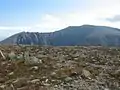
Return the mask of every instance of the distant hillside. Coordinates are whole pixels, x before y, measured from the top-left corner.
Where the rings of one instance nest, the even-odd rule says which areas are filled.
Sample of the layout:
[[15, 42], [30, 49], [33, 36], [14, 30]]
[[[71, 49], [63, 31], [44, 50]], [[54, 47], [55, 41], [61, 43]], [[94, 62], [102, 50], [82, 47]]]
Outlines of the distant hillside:
[[1, 44], [21, 44], [38, 45], [46, 45], [63, 46], [80, 45], [94, 45], [111, 46], [120, 46], [120, 29], [110, 27], [102, 26], [85, 25], [81, 26], [71, 26], [61, 30], [51, 33], [36, 33], [24, 32], [16, 34], [2, 41]]
[[16, 34], [2, 41], [1, 40], [1, 44], [22, 44], [35, 45], [48, 45], [46, 44], [50, 45], [50, 41], [49, 43], [50, 39], [49, 41], [50, 35], [50, 33], [43, 33], [33, 32], [35, 33], [31, 32], [23, 32]]

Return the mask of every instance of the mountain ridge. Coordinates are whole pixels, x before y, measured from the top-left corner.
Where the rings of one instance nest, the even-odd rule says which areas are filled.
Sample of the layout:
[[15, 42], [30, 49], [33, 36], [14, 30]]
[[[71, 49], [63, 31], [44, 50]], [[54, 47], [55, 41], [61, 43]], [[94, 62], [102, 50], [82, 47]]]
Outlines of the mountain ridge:
[[111, 46], [120, 46], [120, 29], [116, 28], [114, 28], [106, 26], [102, 26], [88, 25], [84, 25], [80, 26], [70, 26], [60, 30], [53, 32], [46, 33], [32, 32], [21, 32], [11, 36], [4, 40], [0, 42], [0, 44], [23, 44], [27, 45], [25, 44], [32, 45], [45, 45], [62, 46], [66, 46], [83, 45], [94, 45]]

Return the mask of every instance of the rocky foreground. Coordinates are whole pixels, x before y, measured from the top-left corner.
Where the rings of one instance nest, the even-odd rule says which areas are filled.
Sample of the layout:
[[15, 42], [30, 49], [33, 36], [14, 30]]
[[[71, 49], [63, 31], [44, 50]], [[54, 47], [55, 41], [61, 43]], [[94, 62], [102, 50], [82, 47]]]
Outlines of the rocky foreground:
[[0, 90], [120, 90], [120, 48], [109, 47], [81, 47], [77, 46], [71, 47], [56, 47], [28, 46], [0, 46]]

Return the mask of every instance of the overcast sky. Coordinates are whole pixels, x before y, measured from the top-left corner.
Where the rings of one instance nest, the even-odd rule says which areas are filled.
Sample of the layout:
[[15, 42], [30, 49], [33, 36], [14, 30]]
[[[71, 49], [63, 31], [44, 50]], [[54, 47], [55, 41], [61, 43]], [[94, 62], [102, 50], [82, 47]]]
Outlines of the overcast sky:
[[98, 25], [109, 26], [113, 27], [120, 28], [120, 0], [0, 0], [0, 39], [3, 39], [11, 35], [22, 31], [37, 32], [50, 32], [58, 30], [64, 28], [68, 26], [79, 26], [85, 24]]

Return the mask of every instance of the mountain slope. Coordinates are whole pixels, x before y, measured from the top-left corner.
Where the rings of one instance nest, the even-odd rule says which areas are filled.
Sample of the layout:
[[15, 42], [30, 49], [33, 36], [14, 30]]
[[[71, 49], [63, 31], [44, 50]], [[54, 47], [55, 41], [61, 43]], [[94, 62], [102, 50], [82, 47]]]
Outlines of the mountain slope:
[[22, 44], [39, 45], [46, 45], [63, 46], [80, 45], [95, 45], [112, 46], [120, 46], [120, 29], [110, 27], [100, 26], [86, 25], [82, 25], [84, 26], [71, 26], [61, 30], [51, 33], [33, 33], [25, 32], [19, 33], [8, 38], [2, 41], [1, 44]]
[[120, 39], [120, 33], [119, 29], [108, 27], [100, 26], [84, 25], [83, 26], [77, 27], [73, 26], [75, 27], [69, 27], [62, 30], [58, 31], [53, 34], [57, 35], [54, 37], [52, 42], [55, 43], [52, 45], [64, 45], [62, 46], [67, 45], [119, 45]]
[[16, 34], [2, 41], [1, 40], [1, 44], [22, 44], [35, 45], [47, 45], [48, 44], [49, 46], [49, 42], [48, 38], [49, 40], [49, 35], [51, 34], [47, 33], [42, 33], [34, 32], [36, 33], [26, 32], [23, 32]]

